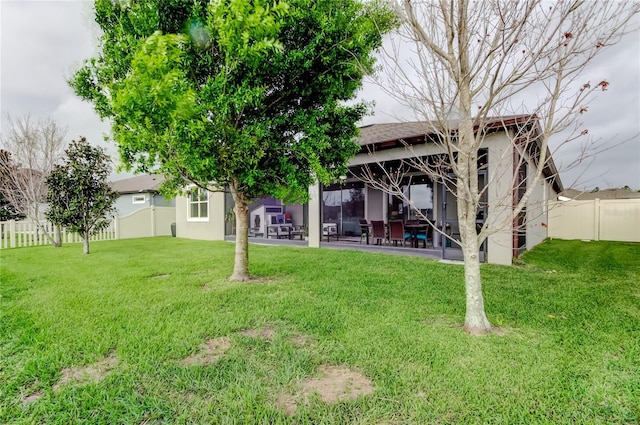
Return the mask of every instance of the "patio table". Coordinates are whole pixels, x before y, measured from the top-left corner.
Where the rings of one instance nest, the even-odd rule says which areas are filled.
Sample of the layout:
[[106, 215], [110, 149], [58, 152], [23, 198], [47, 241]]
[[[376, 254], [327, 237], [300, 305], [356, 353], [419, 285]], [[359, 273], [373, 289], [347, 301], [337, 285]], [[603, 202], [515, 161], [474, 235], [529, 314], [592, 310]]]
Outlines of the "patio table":
[[[411, 237], [410, 236], [411, 242], [411, 246], [415, 248], [418, 248], [418, 241], [417, 234], [418, 236], [418, 231], [422, 229], [428, 229], [429, 225], [430, 224], [424, 223], [420, 224], [404, 224], [404, 228], [409, 230]], [[426, 246], [426, 242], [425, 240], [425, 244]]]

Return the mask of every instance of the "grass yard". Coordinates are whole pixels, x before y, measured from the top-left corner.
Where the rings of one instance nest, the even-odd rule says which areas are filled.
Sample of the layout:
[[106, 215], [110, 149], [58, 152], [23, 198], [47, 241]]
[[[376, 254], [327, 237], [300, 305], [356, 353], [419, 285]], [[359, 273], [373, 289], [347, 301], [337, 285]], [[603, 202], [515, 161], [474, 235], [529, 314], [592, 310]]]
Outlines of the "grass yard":
[[83, 256], [78, 245], [1, 250], [0, 323], [0, 423], [21, 424], [144, 424], [167, 423], [263, 424], [280, 423], [315, 424], [533, 424], [640, 424], [640, 244], [595, 242], [549, 241], [526, 255], [523, 264], [515, 267], [482, 266], [487, 314], [500, 331], [484, 337], [470, 337], [460, 329], [464, 316], [463, 267], [417, 258], [347, 251], [266, 246], [250, 246], [251, 272], [262, 280], [246, 284], [225, 281], [232, 271], [233, 244], [165, 238], [94, 242], [90, 256]]

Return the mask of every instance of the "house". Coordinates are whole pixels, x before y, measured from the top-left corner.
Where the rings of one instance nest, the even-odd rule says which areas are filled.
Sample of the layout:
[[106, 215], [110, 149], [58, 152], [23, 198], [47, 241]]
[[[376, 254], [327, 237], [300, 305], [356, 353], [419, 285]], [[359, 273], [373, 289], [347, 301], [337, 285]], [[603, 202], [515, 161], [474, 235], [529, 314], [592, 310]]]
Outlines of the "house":
[[[540, 128], [537, 119], [528, 114], [491, 119], [483, 127], [485, 138], [479, 153], [479, 185], [487, 188], [482, 210], [478, 212], [477, 224], [482, 225], [485, 219], [497, 221], [510, 219], [513, 204], [518, 202], [524, 187], [531, 188], [532, 192], [524, 210], [513, 225], [489, 236], [482, 248], [481, 256], [485, 262], [497, 264], [511, 264], [514, 257], [539, 243], [547, 237], [547, 201], [556, 198], [563, 188], [551, 157], [546, 163], [542, 178], [532, 187], [532, 175], [540, 150]], [[327, 186], [315, 185], [310, 188], [310, 202], [303, 206], [283, 206], [282, 213], [291, 208], [292, 221], [308, 225], [309, 247], [319, 247], [327, 223], [335, 224], [339, 237], [348, 238], [361, 235], [360, 220], [403, 220], [416, 219], [414, 210], [401, 200], [369, 185], [358, 177], [364, 166], [392, 168], [411, 157], [432, 158], [445, 153], [440, 145], [433, 143], [433, 122], [403, 122], [372, 125], [361, 127], [359, 139], [360, 151], [348, 163], [350, 173], [339, 181]], [[222, 240], [229, 232], [225, 230], [224, 212], [234, 204], [224, 193], [210, 193], [197, 190], [176, 200], [177, 237]], [[411, 200], [431, 222], [446, 226], [448, 237], [433, 236], [433, 244], [446, 258], [446, 251], [456, 248], [450, 240], [459, 237], [455, 198], [444, 184], [416, 171], [402, 185]]]
[[115, 204], [119, 216], [126, 216], [138, 210], [152, 206], [165, 207], [175, 207], [175, 199], [167, 200], [159, 193], [159, 188], [165, 180], [163, 176], [154, 174], [145, 174], [111, 182], [112, 189], [120, 195]]
[[160, 186], [164, 181], [164, 177], [160, 175], [146, 174], [111, 182], [111, 188], [120, 195], [115, 204], [118, 213], [115, 222], [117, 238], [132, 238], [169, 235], [173, 234], [176, 218], [175, 199], [166, 200], [158, 191]]

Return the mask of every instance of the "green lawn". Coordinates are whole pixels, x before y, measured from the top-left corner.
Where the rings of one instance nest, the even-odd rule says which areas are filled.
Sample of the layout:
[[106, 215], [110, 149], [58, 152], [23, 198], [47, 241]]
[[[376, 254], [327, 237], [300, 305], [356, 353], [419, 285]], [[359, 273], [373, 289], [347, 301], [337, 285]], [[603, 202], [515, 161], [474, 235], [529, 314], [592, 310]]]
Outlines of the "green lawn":
[[[514, 267], [482, 266], [487, 314], [500, 331], [484, 337], [467, 336], [460, 328], [464, 315], [463, 267], [418, 258], [325, 249], [250, 246], [251, 272], [262, 280], [246, 284], [225, 281], [232, 271], [233, 245], [228, 243], [154, 238], [92, 243], [90, 256], [83, 256], [79, 245], [1, 250], [0, 323], [0, 423], [97, 424], [207, 423], [394, 424], [640, 423], [640, 244], [550, 241], [524, 256], [524, 264]], [[300, 399], [301, 384], [317, 377], [326, 365], [352, 369], [371, 379], [373, 393], [337, 403], [324, 403], [318, 395]], [[65, 369], [94, 365], [107, 357], [118, 359], [102, 380], [64, 380]], [[209, 365], [184, 365], [182, 359], [198, 353], [203, 343], [213, 339], [228, 344]], [[298, 399], [297, 412], [288, 415], [277, 401], [283, 393]]]

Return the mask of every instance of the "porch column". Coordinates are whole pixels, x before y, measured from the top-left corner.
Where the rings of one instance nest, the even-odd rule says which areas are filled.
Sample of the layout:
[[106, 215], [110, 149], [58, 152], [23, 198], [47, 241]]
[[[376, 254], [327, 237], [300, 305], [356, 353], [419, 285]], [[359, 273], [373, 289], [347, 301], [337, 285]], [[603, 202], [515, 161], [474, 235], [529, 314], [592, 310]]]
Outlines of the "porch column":
[[321, 226], [322, 226], [321, 219], [320, 183], [317, 182], [309, 187], [308, 219], [309, 230], [308, 245], [310, 247], [320, 247], [320, 242], [322, 237]]
[[[487, 200], [488, 206], [487, 226], [499, 227], [498, 223], [504, 222], [511, 223], [509, 219], [512, 212], [514, 172], [513, 157], [513, 148], [510, 142], [493, 138], [488, 142], [488, 175], [490, 176]], [[493, 264], [512, 265], [513, 225], [509, 224], [498, 232], [493, 234], [487, 238], [487, 262]], [[500, 138], [507, 138], [501, 132]]]

